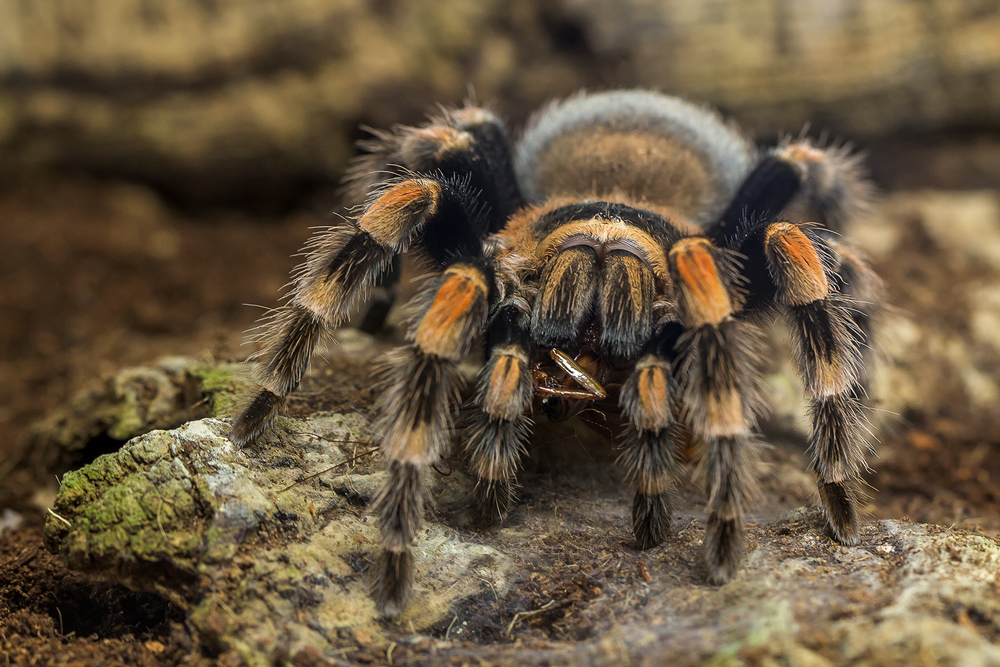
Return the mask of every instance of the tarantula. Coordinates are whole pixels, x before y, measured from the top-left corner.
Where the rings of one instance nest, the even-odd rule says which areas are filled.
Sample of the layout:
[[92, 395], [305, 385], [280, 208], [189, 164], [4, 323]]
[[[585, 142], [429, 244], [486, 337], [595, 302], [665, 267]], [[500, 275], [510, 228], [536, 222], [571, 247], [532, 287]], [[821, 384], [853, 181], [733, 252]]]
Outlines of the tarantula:
[[462, 382], [456, 365], [475, 348], [485, 355], [464, 446], [478, 510], [485, 519], [501, 520], [514, 500], [515, 476], [526, 447], [535, 407], [552, 419], [567, 419], [592, 404], [623, 416], [620, 463], [635, 490], [631, 524], [640, 549], [663, 543], [671, 527], [671, 491], [688, 443], [697, 442], [699, 469], [708, 497], [704, 548], [709, 582], [731, 580], [741, 560], [745, 516], [755, 488], [755, 424], [762, 405], [758, 362], [759, 324], [781, 312], [790, 326], [798, 368], [809, 398], [812, 429], [809, 446], [829, 535], [843, 545], [859, 542], [857, 487], [866, 449], [865, 362], [879, 279], [836, 237], [867, 200], [870, 189], [850, 151], [798, 138], [760, 152], [712, 110], [645, 90], [582, 94], [548, 107], [533, 118], [515, 148], [499, 118], [476, 105], [445, 112], [421, 126], [376, 133], [348, 175], [348, 188], [365, 203], [353, 220], [314, 235], [288, 300], [264, 326], [263, 348], [252, 357], [261, 389], [234, 423], [230, 439], [242, 446], [258, 438], [302, 378], [315, 345], [328, 330], [343, 323], [371, 287], [380, 294], [367, 319], [378, 324], [391, 302], [400, 253], [417, 249], [437, 273], [419, 298], [405, 344], [387, 355], [374, 427], [390, 474], [375, 502], [383, 542], [374, 594], [382, 615], [395, 618], [405, 606], [413, 579], [412, 543], [422, 517], [421, 470], [437, 462], [450, 443]]

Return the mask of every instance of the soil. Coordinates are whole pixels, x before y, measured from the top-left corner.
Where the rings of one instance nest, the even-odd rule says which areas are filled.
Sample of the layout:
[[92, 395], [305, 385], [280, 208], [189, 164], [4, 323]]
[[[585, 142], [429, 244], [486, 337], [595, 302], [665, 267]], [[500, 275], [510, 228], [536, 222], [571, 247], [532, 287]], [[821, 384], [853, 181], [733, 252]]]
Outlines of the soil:
[[[0, 194], [0, 378], [0, 508], [11, 508], [24, 516], [20, 528], [0, 532], [0, 664], [129, 665], [215, 664], [219, 662], [191, 641], [178, 610], [154, 595], [134, 593], [112, 582], [96, 582], [69, 571], [41, 546], [42, 510], [55, 489], [19, 467], [28, 426], [81, 390], [106, 379], [122, 367], [181, 353], [226, 362], [244, 359], [243, 335], [262, 311], [244, 304], [274, 305], [311, 227], [325, 223], [329, 216], [306, 210], [264, 219], [237, 211], [183, 211], [165, 207], [155, 195], [139, 186], [65, 177], [10, 184]], [[1000, 535], [1000, 443], [997, 435], [964, 421], [960, 406], [937, 414], [907, 414], [879, 438], [881, 455], [870, 478], [872, 518], [907, 518], [911, 521], [961, 526], [993, 536]], [[894, 257], [893, 264], [875, 267], [889, 282], [891, 304], [915, 312], [927, 312], [906, 285], [907, 274], [934, 259], [915, 239], [910, 257]], [[371, 392], [364, 378], [342, 378], [329, 369], [315, 375], [302, 400], [315, 409], [325, 401], [343, 402], [346, 392]], [[539, 598], [562, 599], [567, 606], [599, 593], [584, 578], [563, 580], [566, 590], [539, 590]], [[538, 614], [522, 623], [542, 638], [557, 631], [547, 626], [564, 614]], [[482, 627], [475, 630], [486, 640], [506, 629]], [[586, 628], [560, 628], [559, 634], [586, 633]], [[946, 309], [933, 309], [936, 316], [947, 317]], [[913, 150], [901, 152], [909, 164]]]

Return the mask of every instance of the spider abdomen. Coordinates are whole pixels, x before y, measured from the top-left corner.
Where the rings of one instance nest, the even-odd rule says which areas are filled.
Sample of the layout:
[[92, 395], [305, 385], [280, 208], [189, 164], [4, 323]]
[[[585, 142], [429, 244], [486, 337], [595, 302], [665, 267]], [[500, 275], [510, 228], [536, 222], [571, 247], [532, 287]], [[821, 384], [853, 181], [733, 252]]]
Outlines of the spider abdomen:
[[515, 168], [519, 183], [528, 201], [540, 202], [553, 197], [591, 198], [612, 201], [625, 199], [673, 208], [690, 219], [703, 224], [715, 220], [751, 167], [754, 152], [748, 141], [710, 109], [648, 91], [631, 90], [577, 96], [547, 108], [534, 117], [516, 151]]

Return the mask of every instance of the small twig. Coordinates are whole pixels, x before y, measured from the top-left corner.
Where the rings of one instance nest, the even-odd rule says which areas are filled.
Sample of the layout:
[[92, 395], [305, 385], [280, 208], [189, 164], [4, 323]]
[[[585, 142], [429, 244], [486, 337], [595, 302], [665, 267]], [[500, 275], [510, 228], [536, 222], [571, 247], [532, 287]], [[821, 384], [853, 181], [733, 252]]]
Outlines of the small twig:
[[506, 633], [509, 637], [516, 623], [523, 618], [524, 618], [538, 614], [546, 610], [557, 602], [553, 599], [538, 609], [531, 611], [527, 611], [517, 612], [508, 626]]
[[298, 434], [301, 435], [309, 436], [329, 442], [340, 444], [360, 444], [371, 444], [370, 440], [364, 440], [360, 441], [353, 439], [342, 439], [332, 438], [318, 433], [303, 431], [299, 431]]
[[482, 582], [483, 581], [490, 587], [494, 594], [496, 602], [499, 602], [499, 596], [497, 590], [495, 586], [491, 580], [485, 578], [481, 578]]
[[452, 621], [449, 625], [446, 631], [445, 637], [444, 637], [446, 641], [448, 640], [450, 633], [451, 630], [454, 625], [457, 621], [459, 616], [455, 615]]
[[55, 513], [50, 507], [47, 512], [57, 519], [63, 522], [68, 527], [72, 528], [71, 522]]
[[287, 491], [304, 482], [314, 479], [340, 467], [346, 465], [377, 451], [377, 447], [365, 451], [351, 458], [345, 460], [328, 468], [305, 477], [289, 485], [278, 492], [279, 494]]
[[204, 404], [208, 403], [211, 397], [209, 396], [205, 396], [200, 400], [193, 404], [188, 406], [188, 410], [192, 410]]
[[300, 435], [310, 436], [330, 443], [339, 444], [349, 444], [354, 446], [355, 453], [357, 449], [357, 445], [362, 444], [372, 445], [372, 441], [369, 439], [362, 440], [333, 438], [316, 433], [311, 432], [299, 431]]
[[392, 665], [392, 653], [397, 644], [396, 642], [391, 642], [386, 652], [387, 662], [390, 665]]

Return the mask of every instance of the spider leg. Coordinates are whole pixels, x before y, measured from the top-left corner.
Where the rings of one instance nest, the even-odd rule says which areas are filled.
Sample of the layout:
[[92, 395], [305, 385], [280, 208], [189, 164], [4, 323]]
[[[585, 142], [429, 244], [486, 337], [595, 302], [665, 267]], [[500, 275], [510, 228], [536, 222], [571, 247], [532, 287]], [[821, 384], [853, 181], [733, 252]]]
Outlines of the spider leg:
[[816, 221], [826, 232], [841, 233], [852, 218], [869, 206], [873, 194], [871, 184], [866, 180], [859, 155], [851, 152], [848, 146], [820, 147], [807, 138], [786, 141], [766, 152], [747, 176], [718, 222], [709, 231], [709, 236], [720, 245], [737, 250], [756, 224], [774, 222], [783, 212], [791, 219]]
[[671, 530], [673, 507], [671, 495], [680, 462], [677, 425], [674, 420], [673, 408], [677, 401], [678, 387], [671, 368], [676, 357], [675, 346], [684, 328], [676, 322], [669, 322], [658, 330], [648, 344], [622, 388], [620, 402], [623, 412], [629, 418], [629, 426], [624, 435], [624, 450], [618, 460], [628, 480], [635, 488], [632, 515], [633, 532], [641, 550], [651, 548], [663, 542]]
[[503, 122], [488, 110], [473, 105], [458, 109], [447, 110], [431, 118], [429, 123], [423, 127], [397, 126], [388, 132], [376, 132], [373, 139], [361, 141], [358, 145], [367, 152], [355, 160], [346, 175], [344, 192], [347, 201], [364, 202], [381, 180], [405, 177], [412, 173], [440, 173], [446, 176], [458, 175], [467, 180], [469, 187], [477, 192], [487, 218], [490, 234], [499, 231], [513, 212], [525, 204], [514, 174], [508, 132]]
[[[863, 364], [870, 323], [879, 290], [879, 280], [849, 251], [837, 253], [838, 243], [831, 237], [842, 230], [851, 217], [867, 206], [872, 193], [860, 167], [860, 160], [845, 147], [820, 147], [805, 138], [785, 142], [766, 153], [745, 180], [719, 222], [707, 232], [720, 245], [742, 253], [748, 258], [743, 272], [748, 281], [747, 315], [765, 311], [776, 301], [785, 307], [795, 340], [799, 368], [808, 392], [813, 425], [810, 446], [829, 531], [838, 542], [851, 545], [858, 542], [857, 485], [864, 460], [866, 426], [861, 402], [866, 380]], [[795, 225], [776, 221], [783, 211], [820, 222], [819, 227], [807, 233]]]
[[[374, 139], [358, 142], [367, 153], [356, 159], [348, 172], [345, 188], [346, 200], [361, 203], [378, 183], [388, 177], [402, 178], [414, 172], [462, 176], [470, 189], [475, 190], [488, 218], [489, 232], [495, 232], [502, 228], [508, 217], [525, 203], [516, 182], [510, 152], [508, 132], [503, 122], [486, 109], [469, 105], [463, 108], [448, 110], [432, 118], [425, 127], [396, 126], [391, 132], [376, 132]], [[396, 299], [398, 282], [401, 274], [397, 257], [392, 270], [378, 280], [360, 327], [364, 331], [374, 332], [380, 330]]]
[[[851, 299], [838, 291], [836, 282], [847, 283], [851, 270], [862, 271], [863, 265], [842, 254], [840, 273], [835, 274], [825, 265], [821, 253], [828, 254], [828, 246], [819, 238], [812, 238], [795, 224], [778, 222], [762, 230], [764, 256], [778, 290], [778, 301], [784, 305], [791, 326], [799, 368], [810, 402], [812, 432], [809, 443], [813, 467], [819, 478], [819, 493], [826, 515], [828, 530], [835, 540], [846, 545], [857, 545], [859, 527], [857, 496], [861, 469], [865, 467], [866, 421], [862, 400], [864, 394], [862, 356], [866, 333], [859, 325], [867, 322], [868, 312], [858, 310]], [[864, 281], [854, 278], [854, 288], [864, 288]]]
[[836, 234], [843, 233], [848, 223], [860, 213], [868, 209], [874, 194], [872, 185], [867, 179], [862, 164], [862, 155], [851, 151], [850, 145], [822, 146], [807, 138], [785, 140], [772, 150], [772, 154], [792, 165], [799, 172], [802, 185], [800, 191], [786, 208], [785, 214], [792, 219], [816, 221], [821, 229]]
[[[375, 286], [376, 298], [361, 324], [368, 331], [380, 328], [394, 300], [400, 254], [415, 245], [440, 269], [454, 260], [454, 249], [479, 244], [487, 235], [501, 228], [512, 211], [523, 203], [514, 176], [506, 128], [495, 116], [475, 106], [444, 113], [423, 127], [399, 127], [362, 144], [370, 153], [356, 161], [347, 178], [347, 198], [367, 202], [360, 216], [349, 224], [323, 230], [308, 241], [308, 259], [297, 269], [289, 303], [273, 311], [256, 338], [264, 344], [248, 361], [254, 364], [260, 390], [235, 421], [230, 437], [239, 446], [253, 442], [266, 430], [282, 406], [286, 395], [297, 387], [307, 368], [313, 349], [329, 330], [339, 326], [350, 316], [363, 296]], [[462, 208], [476, 208], [469, 227], [453, 226], [448, 221], [465, 215]]]
[[475, 498], [478, 512], [483, 522], [492, 523], [503, 520], [514, 498], [514, 482], [520, 459], [524, 455], [531, 421], [527, 414], [533, 397], [533, 384], [530, 363], [530, 345], [525, 321], [528, 316], [514, 300], [501, 304], [487, 331], [488, 362], [481, 372], [479, 386], [475, 402], [477, 408], [465, 447], [471, 473], [476, 479]]
[[382, 329], [389, 313], [395, 303], [398, 293], [398, 284], [401, 278], [402, 268], [401, 256], [395, 255], [391, 263], [390, 268], [377, 279], [368, 298], [368, 306], [363, 317], [358, 325], [358, 329], [366, 333], [375, 334]]
[[709, 580], [716, 584], [728, 581], [734, 576], [742, 555], [744, 538], [743, 518], [756, 492], [755, 445], [752, 434], [760, 403], [760, 373], [757, 367], [757, 330], [752, 324], [734, 317], [741, 305], [738, 266], [730, 253], [713, 245], [707, 238], [692, 237], [676, 242], [668, 254], [669, 268], [677, 293], [683, 331], [677, 340], [675, 368], [683, 401], [682, 412], [685, 423], [706, 447], [699, 471], [708, 491], [705, 554]]
[[421, 298], [418, 314], [407, 336], [409, 344], [394, 351], [386, 359], [381, 393], [375, 405], [376, 426], [390, 473], [375, 503], [382, 539], [382, 548], [373, 592], [379, 609], [386, 619], [399, 616], [411, 591], [413, 575], [412, 543], [423, 513], [419, 471], [437, 461], [451, 436], [462, 381], [457, 366], [485, 328], [491, 301], [499, 298], [492, 259], [488, 258], [483, 240], [503, 224], [511, 204], [520, 198], [500, 191], [514, 181], [503, 174], [510, 164], [505, 135], [498, 149], [496, 133], [503, 126], [474, 112], [471, 119], [463, 116], [466, 129], [433, 126], [423, 133], [406, 135], [399, 151], [427, 156], [438, 144], [457, 145], [462, 148], [441, 154], [439, 147], [434, 155], [438, 171], [462, 175], [438, 182], [446, 196], [422, 230], [422, 251], [444, 271]]
[[410, 548], [422, 515], [420, 471], [438, 460], [449, 442], [462, 381], [457, 365], [470, 350], [486, 323], [493, 272], [484, 258], [467, 257], [450, 265], [425, 294], [420, 312], [407, 334], [409, 343], [386, 356], [382, 374], [381, 393], [375, 404], [375, 428], [380, 438], [389, 473], [374, 506], [379, 519], [383, 547], [375, 587], [376, 601], [384, 617], [394, 618], [403, 610], [412, 582], [412, 558]]
[[622, 387], [619, 402], [630, 423], [624, 434], [624, 449], [618, 461], [636, 491], [632, 509], [633, 531], [641, 549], [650, 548], [662, 542], [670, 531], [672, 508], [670, 493], [674, 481], [678, 459], [675, 449], [672, 408], [676, 387], [671, 373], [672, 352], [679, 328], [676, 324], [668, 325], [653, 336], [653, 303], [655, 292], [655, 279], [651, 270], [634, 253], [623, 250], [613, 250], [605, 254], [596, 301], [596, 310], [601, 323], [600, 347], [605, 358], [620, 365], [634, 363], [633, 371]]
[[275, 310], [263, 327], [259, 338], [264, 346], [247, 360], [254, 364], [257, 381], [261, 388], [256, 396], [236, 419], [230, 437], [235, 444], [244, 445], [255, 441], [269, 425], [284, 402], [284, 397], [298, 386], [307, 368], [313, 350], [325, 333], [345, 320], [371, 284], [390, 267], [394, 256], [408, 248], [412, 237], [422, 232], [428, 223], [462, 195], [449, 186], [429, 178], [412, 178], [390, 187], [371, 203], [353, 224], [328, 229], [310, 239], [308, 259], [296, 271], [290, 302]]
[[831, 268], [835, 289], [850, 300], [850, 316], [855, 326], [851, 330], [857, 337], [857, 344], [861, 349], [862, 363], [859, 369], [858, 384], [866, 394], [869, 383], [869, 369], [873, 366], [876, 355], [875, 340], [875, 331], [885, 298], [885, 287], [883, 282], [862, 257], [847, 245], [831, 238], [827, 238], [822, 241], [829, 249], [832, 260]]

